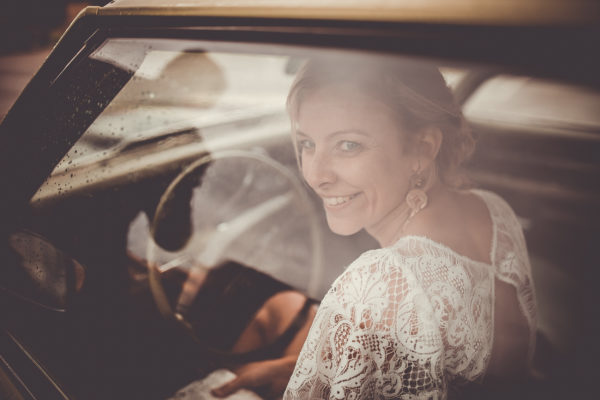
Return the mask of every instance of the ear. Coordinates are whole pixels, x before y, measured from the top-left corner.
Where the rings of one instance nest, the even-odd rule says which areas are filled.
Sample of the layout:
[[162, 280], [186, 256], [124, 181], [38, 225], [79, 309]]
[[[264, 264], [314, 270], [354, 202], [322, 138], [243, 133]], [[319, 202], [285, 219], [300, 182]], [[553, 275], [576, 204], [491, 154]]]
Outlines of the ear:
[[425, 160], [429, 163], [434, 161], [438, 154], [442, 143], [443, 137], [441, 130], [437, 127], [427, 127], [422, 130], [419, 134], [417, 139], [416, 148], [417, 154], [421, 159]]

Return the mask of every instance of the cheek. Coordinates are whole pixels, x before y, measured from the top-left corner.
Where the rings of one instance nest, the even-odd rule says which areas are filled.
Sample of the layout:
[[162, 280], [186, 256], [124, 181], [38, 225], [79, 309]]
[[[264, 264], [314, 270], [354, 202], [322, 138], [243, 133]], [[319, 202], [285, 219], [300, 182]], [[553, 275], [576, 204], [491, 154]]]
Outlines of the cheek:
[[408, 190], [409, 186], [410, 175], [404, 162], [399, 161], [388, 163], [380, 163], [377, 168], [368, 169], [369, 176], [368, 177], [373, 199], [377, 202], [376, 206], [394, 206], [403, 201]]
[[310, 162], [310, 157], [305, 155], [300, 158], [299, 157], [300, 169], [302, 176], [306, 184], [313, 189], [315, 189], [314, 184], [312, 181], [310, 174], [309, 168]]
[[347, 183], [365, 192], [372, 190], [373, 182], [373, 178], [375, 175], [371, 164], [367, 163], [349, 161], [338, 167], [338, 176], [341, 178]]

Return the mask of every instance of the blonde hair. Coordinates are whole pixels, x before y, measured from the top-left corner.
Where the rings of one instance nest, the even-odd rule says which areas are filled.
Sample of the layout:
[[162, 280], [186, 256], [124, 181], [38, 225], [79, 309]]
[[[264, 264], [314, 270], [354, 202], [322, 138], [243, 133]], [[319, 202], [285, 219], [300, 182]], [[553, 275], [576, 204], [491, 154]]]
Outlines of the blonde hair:
[[465, 122], [462, 112], [439, 70], [430, 63], [403, 60], [398, 58], [358, 55], [347, 56], [314, 58], [306, 62], [297, 75], [291, 87], [287, 101], [288, 111], [292, 121], [292, 131], [296, 132], [296, 123], [300, 106], [306, 94], [313, 90], [336, 84], [345, 84], [353, 86], [387, 104], [394, 113], [399, 124], [408, 135], [407, 139], [408, 143], [423, 128], [434, 126], [442, 132], [442, 143], [436, 159], [436, 172], [442, 182], [452, 186], [462, 186], [467, 181], [460, 172], [460, 168], [473, 152], [475, 144], [473, 137]]

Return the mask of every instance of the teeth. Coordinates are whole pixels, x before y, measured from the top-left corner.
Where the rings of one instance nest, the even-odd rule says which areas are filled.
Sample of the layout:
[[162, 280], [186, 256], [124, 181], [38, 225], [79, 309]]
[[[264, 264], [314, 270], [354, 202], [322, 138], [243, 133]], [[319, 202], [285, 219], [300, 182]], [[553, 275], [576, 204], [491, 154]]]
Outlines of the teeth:
[[335, 206], [346, 202], [352, 199], [356, 195], [351, 195], [353, 196], [337, 197], [332, 197], [324, 198], [324, 201], [326, 205], [331, 206]]

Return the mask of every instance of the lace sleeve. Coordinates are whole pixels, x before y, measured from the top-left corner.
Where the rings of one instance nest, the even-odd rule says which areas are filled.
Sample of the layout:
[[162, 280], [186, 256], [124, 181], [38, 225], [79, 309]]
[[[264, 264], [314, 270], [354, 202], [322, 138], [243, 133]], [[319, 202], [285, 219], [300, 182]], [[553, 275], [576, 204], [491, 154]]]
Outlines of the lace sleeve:
[[528, 360], [532, 363], [535, 346], [537, 321], [537, 305], [531, 267], [523, 230], [515, 213], [507, 202], [499, 196], [490, 192], [478, 191], [489, 207], [494, 224], [494, 239], [491, 257], [495, 270], [495, 277], [500, 280], [515, 287], [520, 308], [528, 322], [530, 332]]
[[284, 397], [288, 399], [397, 399], [446, 398], [446, 384], [443, 371], [444, 347], [433, 309], [424, 292], [408, 269], [402, 267], [402, 261], [393, 259], [393, 255], [384, 248], [365, 254], [351, 265], [336, 281], [323, 300], [302, 351]]

